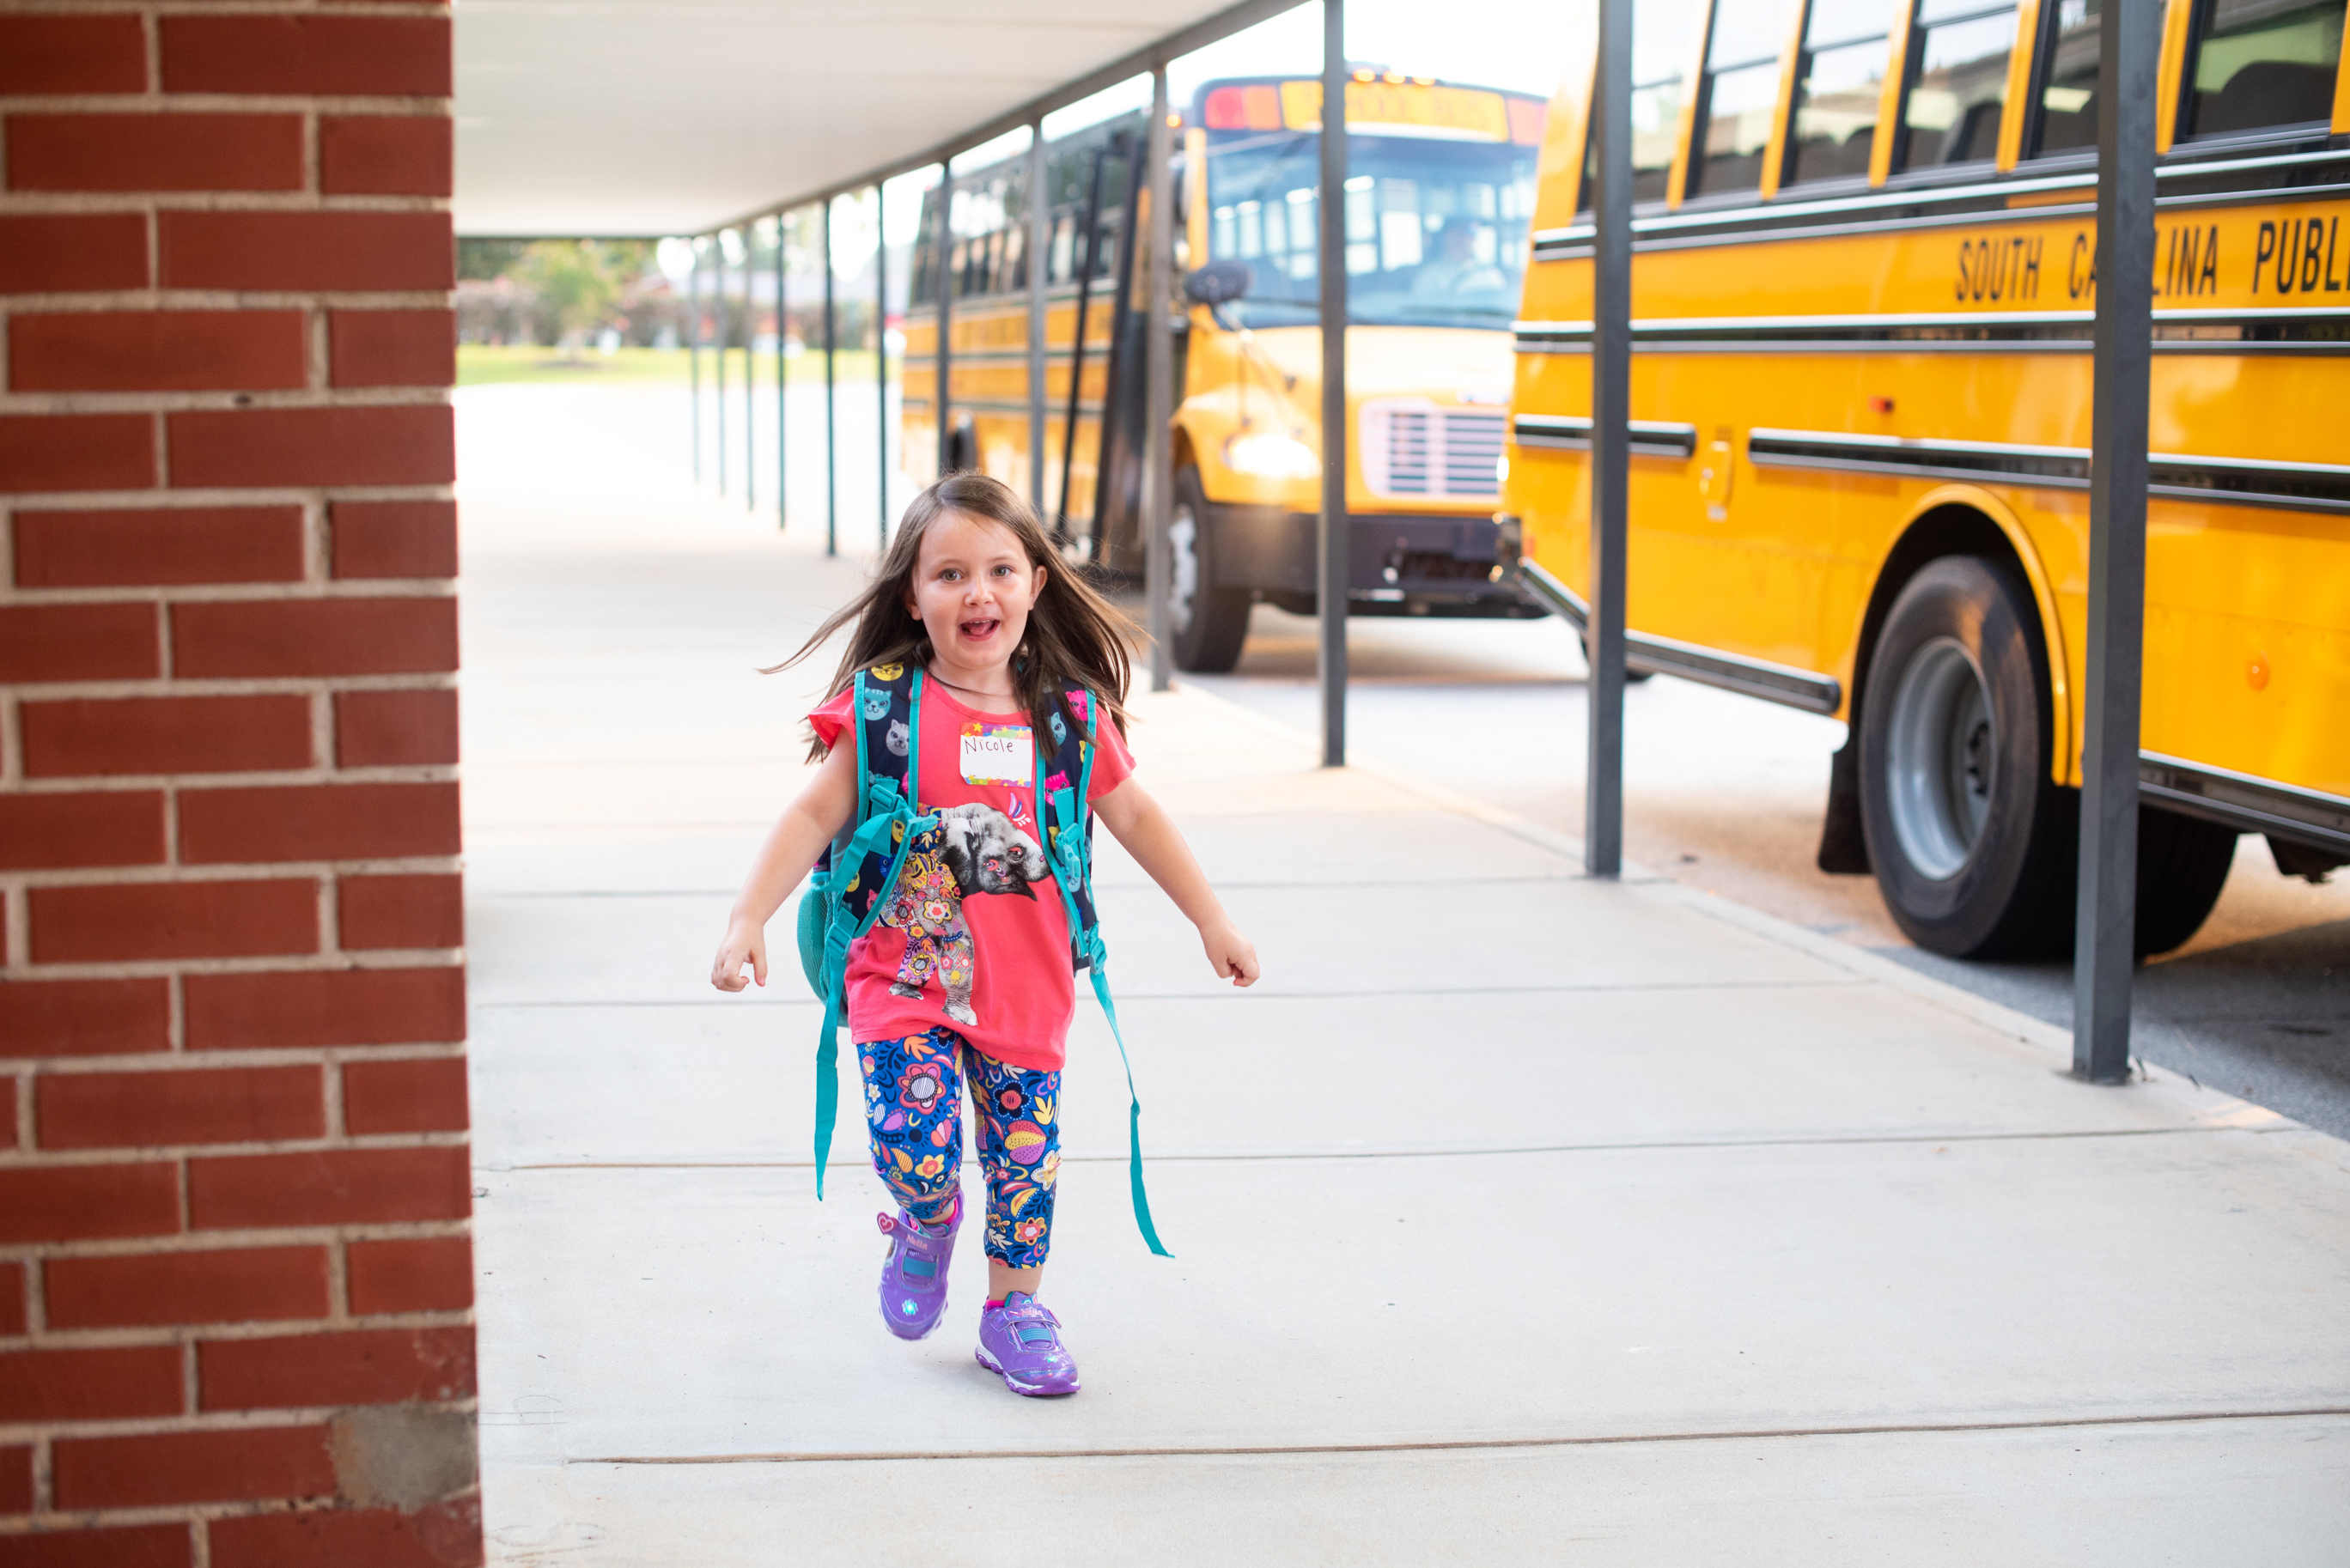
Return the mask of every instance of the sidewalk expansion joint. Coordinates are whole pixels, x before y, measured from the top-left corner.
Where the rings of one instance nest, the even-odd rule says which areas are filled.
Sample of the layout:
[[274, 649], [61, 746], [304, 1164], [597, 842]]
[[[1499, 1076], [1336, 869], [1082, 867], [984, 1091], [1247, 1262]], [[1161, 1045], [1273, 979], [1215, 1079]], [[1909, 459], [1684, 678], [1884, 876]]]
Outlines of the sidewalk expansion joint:
[[[1244, 891], [1310, 892], [1387, 888], [1421, 888], [1534, 885], [1578, 885], [1592, 880], [1581, 873], [1560, 873], [1544, 875], [1475, 877], [1468, 876], [1299, 881], [1256, 881], [1220, 879], [1214, 884], [1220, 892]], [[468, 891], [467, 901], [476, 903], [525, 900], [733, 898], [740, 890], [732, 887], [703, 888], [567, 888]], [[1144, 881], [1113, 881], [1097, 878], [1097, 890], [1149, 892], [1153, 885]]]
[[[1153, 1152], [1149, 1158], [1158, 1164], [1285, 1162], [1331, 1160], [1451, 1158], [1560, 1154], [1963, 1143], [1976, 1144], [2210, 1135], [2239, 1133], [2259, 1136], [2289, 1128], [2250, 1128], [2221, 1126], [2178, 1126], [2124, 1128], [2062, 1129], [2007, 1132], [1824, 1135], [1781, 1137], [1667, 1140], [1427, 1149], [1387, 1149], [1193, 1154]], [[582, 1160], [476, 1164], [474, 1169], [489, 1172], [579, 1170], [813, 1169], [814, 1160]], [[1129, 1157], [1122, 1154], [1065, 1154], [1061, 1164], [1126, 1164]]]
[[2350, 1403], [2323, 1406], [1994, 1421], [1900, 1422], [1856, 1425], [1697, 1430], [1380, 1443], [923, 1450], [773, 1451], [696, 1456], [585, 1456], [566, 1458], [565, 1465], [691, 1466], [908, 1461], [1086, 1459], [1140, 1458], [1206, 1458], [1430, 1453], [1616, 1446], [1653, 1443], [1700, 1443], [1898, 1435], [1964, 1434], [2182, 1425], [2321, 1417], [2350, 1417]]
[[[1867, 978], [1830, 976], [1783, 981], [1752, 981], [1561, 983], [1339, 989], [1324, 991], [1217, 989], [1201, 992], [1119, 991], [1121, 1003], [1146, 1002], [1253, 1002], [1385, 998], [1738, 991], [1857, 989], [1878, 983]], [[471, 1003], [473, 1012], [560, 1009], [687, 1008], [745, 1005], [741, 999], [715, 995], [707, 998], [514, 1001], [484, 1001]], [[813, 995], [750, 1002], [752, 1006], [816, 1009], [820, 1002]]]

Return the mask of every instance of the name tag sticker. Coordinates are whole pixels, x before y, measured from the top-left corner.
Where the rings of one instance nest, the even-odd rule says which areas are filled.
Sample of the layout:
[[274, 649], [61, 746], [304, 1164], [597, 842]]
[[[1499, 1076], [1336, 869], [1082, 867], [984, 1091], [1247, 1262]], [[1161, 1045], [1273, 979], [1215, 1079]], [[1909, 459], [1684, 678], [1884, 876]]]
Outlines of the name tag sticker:
[[968, 784], [1025, 786], [1035, 784], [1035, 765], [1032, 732], [1028, 726], [967, 723], [961, 733], [961, 767]]

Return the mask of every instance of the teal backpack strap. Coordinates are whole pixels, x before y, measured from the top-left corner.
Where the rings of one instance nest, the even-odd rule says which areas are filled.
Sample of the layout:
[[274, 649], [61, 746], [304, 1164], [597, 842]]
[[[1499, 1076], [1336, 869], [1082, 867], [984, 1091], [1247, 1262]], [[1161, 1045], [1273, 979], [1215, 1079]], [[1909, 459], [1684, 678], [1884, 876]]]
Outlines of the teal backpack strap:
[[[814, 1144], [816, 1197], [823, 1199], [828, 1156], [837, 1116], [837, 1032], [847, 1019], [846, 972], [849, 948], [879, 918], [914, 836], [936, 826], [936, 817], [919, 815], [913, 794], [919, 772], [920, 670], [868, 680], [868, 672], [859, 670], [853, 684], [852, 720], [858, 745], [858, 826], [846, 846], [834, 855], [829, 869], [814, 873], [809, 898], [822, 898], [821, 956], [812, 962], [816, 989], [826, 1004], [816, 1055]], [[887, 744], [891, 726], [904, 725], [904, 753]], [[883, 742], [878, 751], [870, 742], [877, 735]]]
[[[1048, 776], [1044, 748], [1038, 746], [1037, 796], [1041, 809], [1048, 801], [1054, 824], [1047, 835], [1072, 937], [1074, 965], [1089, 971], [1092, 987], [1117, 1044], [1129, 1088], [1129, 1191], [1138, 1227], [1150, 1251], [1161, 1257], [1171, 1257], [1155, 1230], [1145, 1187], [1139, 1137], [1140, 1108], [1128, 1053], [1122, 1037], [1106, 973], [1106, 953], [1090, 882], [1091, 821], [1089, 786], [1098, 709], [1088, 693], [1084, 740], [1066, 736], [1051, 755], [1055, 765]], [[1075, 787], [1069, 784], [1070, 761], [1076, 763]]]

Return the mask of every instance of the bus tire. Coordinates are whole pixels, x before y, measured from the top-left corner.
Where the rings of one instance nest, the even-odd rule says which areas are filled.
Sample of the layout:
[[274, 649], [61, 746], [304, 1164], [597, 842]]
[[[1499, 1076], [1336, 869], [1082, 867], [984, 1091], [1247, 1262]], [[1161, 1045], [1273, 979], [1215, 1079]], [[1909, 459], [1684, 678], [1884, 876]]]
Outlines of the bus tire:
[[2054, 957], [2070, 948], [2078, 826], [2076, 794], [2051, 781], [2049, 667], [2032, 597], [2010, 574], [1982, 556], [1953, 556], [1932, 560], [1909, 579], [1895, 600], [1870, 660], [1860, 734], [1862, 826], [1877, 882], [1897, 925], [1918, 946], [1947, 956], [1976, 959]]
[[2204, 923], [2221, 893], [2232, 864], [2239, 834], [2233, 828], [2142, 804], [2138, 812], [2135, 950], [2141, 958], [2171, 950], [2189, 940]]
[[1176, 473], [1170, 522], [1167, 620], [1171, 657], [1178, 669], [1195, 673], [1223, 673], [1234, 669], [1245, 643], [1252, 601], [1246, 589], [1218, 586], [1214, 576], [1214, 540], [1196, 468], [1186, 467]]

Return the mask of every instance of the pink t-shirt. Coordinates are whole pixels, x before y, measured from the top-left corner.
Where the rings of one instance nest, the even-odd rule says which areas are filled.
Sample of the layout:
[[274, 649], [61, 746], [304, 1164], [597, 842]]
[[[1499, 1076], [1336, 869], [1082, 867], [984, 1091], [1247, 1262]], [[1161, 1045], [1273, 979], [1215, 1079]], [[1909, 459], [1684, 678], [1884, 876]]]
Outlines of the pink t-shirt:
[[[959, 883], [936, 834], [919, 837], [878, 919], [849, 950], [846, 987], [852, 1041], [861, 1043], [949, 1026], [988, 1056], [1030, 1070], [1060, 1070], [1075, 1000], [1067, 918], [1057, 884], [1043, 855], [1032, 760], [1024, 769], [1006, 759], [1035, 755], [1028, 715], [983, 711], [968, 706], [934, 679], [921, 689], [917, 801], [925, 814], [960, 807], [985, 808], [958, 813], [953, 840], [999, 890]], [[1097, 724], [1088, 799], [1096, 803], [1131, 774], [1134, 762], [1114, 722]], [[853, 691], [844, 691], [808, 715], [819, 741], [829, 749], [849, 723]]]

